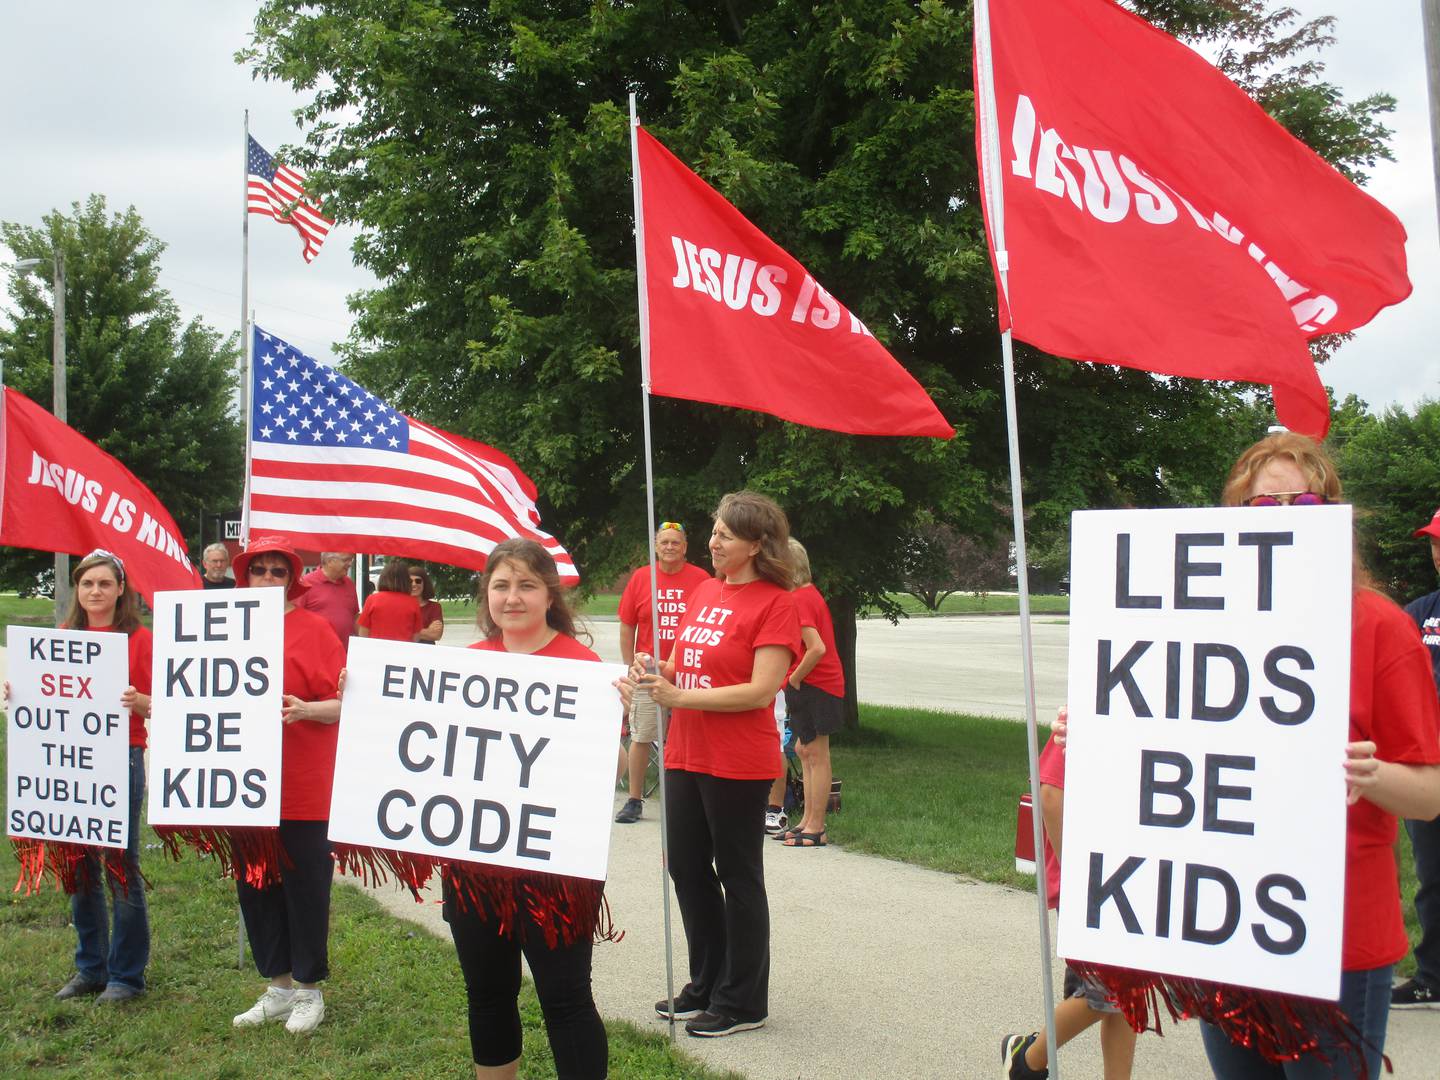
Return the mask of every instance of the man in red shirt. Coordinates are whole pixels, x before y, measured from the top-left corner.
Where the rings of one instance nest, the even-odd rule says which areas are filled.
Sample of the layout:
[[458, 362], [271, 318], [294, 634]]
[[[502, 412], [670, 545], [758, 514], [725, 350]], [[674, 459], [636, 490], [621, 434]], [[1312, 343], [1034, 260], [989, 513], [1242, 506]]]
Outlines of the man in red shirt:
[[348, 575], [355, 556], [346, 553], [324, 552], [321, 556], [320, 567], [304, 576], [301, 580], [308, 588], [295, 602], [296, 606], [320, 614], [334, 629], [343, 647], [348, 647], [348, 640], [355, 634], [356, 619], [360, 611], [355, 583]]
[[[656, 596], [659, 608], [658, 643], [655, 637], [655, 622], [651, 608], [651, 586], [649, 566], [641, 566], [633, 572], [622, 594], [619, 607], [621, 655], [626, 665], [632, 663], [636, 652], [651, 653], [661, 662], [669, 658], [681, 618], [685, 614], [687, 597], [696, 585], [709, 579], [707, 571], [686, 561], [688, 546], [684, 526], [677, 522], [662, 522], [656, 536], [657, 573]], [[651, 746], [658, 738], [657, 711], [646, 694], [633, 701], [629, 720], [631, 740], [628, 757], [629, 797], [616, 817], [618, 823], [635, 823], [643, 814], [644, 779]]]

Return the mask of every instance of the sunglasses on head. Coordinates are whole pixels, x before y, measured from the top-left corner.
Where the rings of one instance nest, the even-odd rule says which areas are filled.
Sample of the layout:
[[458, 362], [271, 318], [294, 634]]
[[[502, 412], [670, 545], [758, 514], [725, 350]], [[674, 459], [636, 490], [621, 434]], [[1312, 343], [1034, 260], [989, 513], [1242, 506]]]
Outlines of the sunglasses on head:
[[281, 579], [287, 578], [290, 573], [289, 567], [284, 565], [252, 565], [248, 567], [248, 576], [261, 577], [269, 576]]
[[1276, 492], [1257, 494], [1244, 501], [1245, 505], [1252, 507], [1263, 507], [1285, 505], [1305, 506], [1322, 505], [1328, 503], [1328, 499], [1324, 496], [1307, 491], [1293, 491], [1289, 492]]
[[684, 526], [680, 523], [672, 521], [662, 521], [659, 526], [659, 531], [673, 530], [685, 534]]

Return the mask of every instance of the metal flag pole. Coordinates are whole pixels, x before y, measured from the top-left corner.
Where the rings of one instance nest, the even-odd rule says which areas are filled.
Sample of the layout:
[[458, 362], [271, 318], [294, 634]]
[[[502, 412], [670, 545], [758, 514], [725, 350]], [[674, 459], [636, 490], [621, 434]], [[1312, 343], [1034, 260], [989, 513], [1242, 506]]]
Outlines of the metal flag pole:
[[252, 357], [250, 325], [254, 318], [248, 304], [249, 188], [249, 151], [248, 108], [244, 114], [244, 136], [242, 160], [242, 257], [240, 363], [241, 367], [240, 390], [240, 415], [245, 437], [245, 474], [243, 478], [240, 539], [241, 548], [248, 544], [249, 534], [251, 452], [250, 386]]
[[[1013, 521], [1021, 635], [1028, 760], [1032, 806], [1033, 843], [1036, 854], [1036, 899], [1040, 944], [1040, 957], [1049, 1075], [1056, 1080], [1060, 1078], [1055, 1022], [1048, 905], [1048, 886], [1044, 855], [1044, 839], [1038, 773], [1038, 753], [1033, 654], [1016, 403], [1012, 333], [1006, 328], [1001, 337]], [[981, 120], [981, 181], [985, 188], [991, 238], [1002, 292], [1008, 300], [1008, 252], [1005, 246], [1003, 184], [989, 17], [989, 0], [976, 0], [974, 7], [975, 61], [977, 67], [978, 109]]]
[[1426, 60], [1433, 167], [1437, 199], [1437, 208], [1440, 208], [1440, 0], [1421, 0], [1423, 36]]
[[[640, 342], [649, 565], [650, 569], [652, 625], [655, 631], [653, 649], [658, 642], [658, 587], [655, 538], [656, 526], [650, 410], [650, 349], [643, 209], [637, 138], [638, 123], [635, 93], [630, 93], [629, 104]], [[666, 996], [669, 1003], [669, 1035], [672, 1042], [676, 1039], [674, 1011], [675, 1000], [671, 905], [668, 871], [668, 817], [664, 755], [669, 710], [657, 704], [657, 742], [660, 759], [659, 778], [661, 848], [661, 874], [665, 947], [665, 976]], [[650, 667], [652, 673], [658, 671], [659, 657], [652, 656]]]

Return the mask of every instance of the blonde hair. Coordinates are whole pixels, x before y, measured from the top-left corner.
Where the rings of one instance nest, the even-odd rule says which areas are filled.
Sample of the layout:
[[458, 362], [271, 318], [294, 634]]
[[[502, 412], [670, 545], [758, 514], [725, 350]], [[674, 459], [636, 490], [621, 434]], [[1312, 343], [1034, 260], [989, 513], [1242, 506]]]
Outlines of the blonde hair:
[[791, 536], [788, 542], [792, 566], [793, 587], [798, 588], [812, 583], [813, 579], [807, 551], [801, 542]]
[[724, 494], [713, 515], [739, 539], [759, 543], [759, 549], [754, 557], [754, 567], [758, 576], [788, 590], [792, 587], [793, 570], [789, 547], [789, 523], [784, 511], [769, 497], [748, 490]]
[[1269, 463], [1278, 458], [1288, 459], [1306, 475], [1309, 490], [1316, 494], [1323, 494], [1329, 502], [1341, 502], [1341, 483], [1334, 463], [1322, 446], [1310, 437], [1290, 432], [1284, 432], [1270, 435], [1254, 444], [1242, 453], [1230, 471], [1222, 490], [1221, 503], [1226, 506], [1242, 506], [1250, 495], [1255, 476]]

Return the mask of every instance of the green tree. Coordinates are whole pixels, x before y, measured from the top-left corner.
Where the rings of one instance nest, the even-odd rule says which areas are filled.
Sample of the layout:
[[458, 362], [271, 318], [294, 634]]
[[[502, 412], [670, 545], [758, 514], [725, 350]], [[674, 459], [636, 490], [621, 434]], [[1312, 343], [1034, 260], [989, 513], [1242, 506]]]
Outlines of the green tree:
[[[359, 317], [347, 354], [355, 375], [414, 414], [504, 447], [528, 468], [546, 498], [545, 513], [592, 579], [607, 579], [643, 558], [644, 524], [636, 306], [625, 91], [635, 91], [646, 127], [844, 299], [929, 391], [958, 431], [955, 440], [861, 439], [795, 427], [764, 416], [657, 399], [653, 403], [659, 513], [700, 525], [722, 492], [745, 485], [768, 491], [787, 507], [834, 612], [840, 655], [853, 675], [853, 612], [901, 586], [903, 552], [922, 526], [937, 520], [975, 537], [996, 532], [1008, 484], [993, 284], [980, 214], [973, 134], [969, 3], [932, 0], [678, 2], [387, 0], [269, 1], [259, 12], [253, 46], [240, 55], [258, 74], [313, 93], [300, 157], [332, 210], [365, 227], [355, 253], [383, 282], [356, 300]], [[1038, 546], [1062, 558], [1070, 508], [1189, 501], [1200, 470], [1257, 425], [1253, 391], [1064, 364], [1021, 350], [1021, 424]], [[1339, 106], [1316, 88], [1315, 68], [1282, 66], [1314, 41], [1277, 38], [1282, 22], [1260, 25], [1251, 66], [1266, 95], [1292, 91], [1328, 118]], [[1191, 34], [1218, 34], [1254, 5], [1227, 0], [1158, 0], [1145, 8], [1191, 19]], [[1339, 161], [1364, 163], [1384, 135], [1373, 127], [1332, 148]]]
[[1412, 535], [1415, 529], [1429, 520], [1440, 500], [1440, 400], [1426, 400], [1411, 411], [1399, 406], [1388, 409], [1381, 416], [1361, 416], [1339, 433], [1344, 438], [1330, 440], [1348, 497], [1356, 505], [1356, 524], [1363, 559], [1382, 587], [1396, 600], [1403, 603], [1435, 588], [1436, 574], [1428, 544]]
[[[45, 216], [40, 227], [0, 222], [0, 239], [19, 258], [40, 258], [49, 266], [55, 249], [63, 251], [66, 274], [65, 310], [68, 423], [130, 468], [157, 495], [192, 542], [197, 538], [201, 513], [236, 504], [243, 477], [243, 435], [231, 402], [237, 386], [238, 350], [234, 334], [226, 337], [195, 320], [184, 325], [174, 301], [156, 282], [164, 244], [150, 233], [133, 207], [122, 213], [108, 213], [104, 197], [94, 194], [84, 203]], [[0, 334], [6, 383], [49, 409], [53, 404], [52, 284], [49, 277], [16, 276], [8, 284], [14, 319]], [[52, 563], [46, 554], [0, 548], [0, 588], [29, 591]]]

